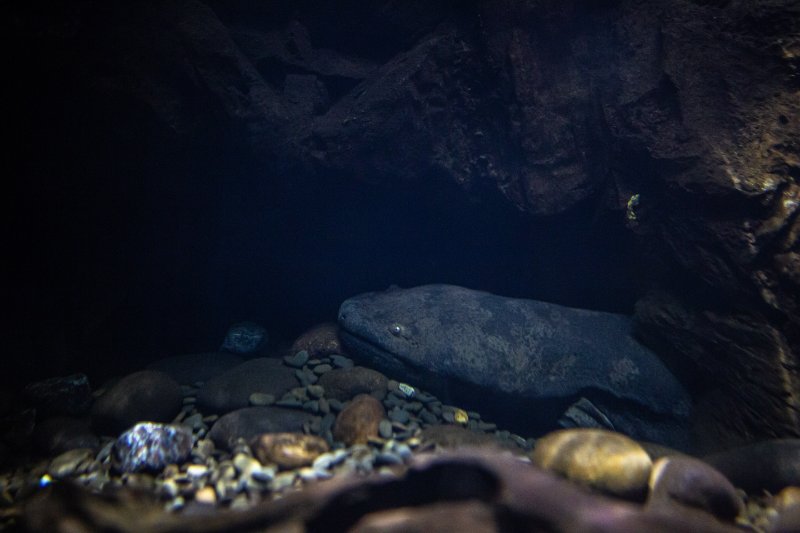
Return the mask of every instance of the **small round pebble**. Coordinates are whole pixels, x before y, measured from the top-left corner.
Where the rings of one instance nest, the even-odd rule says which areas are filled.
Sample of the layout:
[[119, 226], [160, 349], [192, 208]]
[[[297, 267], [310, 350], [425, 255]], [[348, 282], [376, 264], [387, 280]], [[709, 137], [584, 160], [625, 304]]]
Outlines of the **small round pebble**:
[[354, 364], [353, 360], [342, 355], [336, 354], [332, 354], [330, 357], [332, 362], [335, 367], [340, 368], [353, 368]]
[[253, 406], [268, 406], [274, 404], [276, 400], [275, 396], [271, 394], [266, 393], [254, 392], [249, 397], [249, 404]]
[[322, 386], [318, 385], [309, 385], [306, 389], [309, 396], [313, 398], [318, 399], [322, 398], [325, 392], [325, 390]]
[[391, 421], [386, 419], [382, 419], [379, 425], [379, 437], [386, 439], [390, 439], [393, 433]]
[[217, 495], [213, 487], [207, 486], [202, 488], [195, 493], [195, 501], [201, 504], [210, 505], [214, 505], [217, 501]]
[[93, 457], [93, 453], [91, 449], [85, 448], [80, 448], [67, 451], [54, 458], [49, 464], [46, 471], [54, 478], [60, 479], [85, 472]]
[[403, 409], [398, 407], [393, 407], [388, 413], [389, 419], [394, 422], [405, 424], [409, 422], [410, 416], [408, 412]]
[[314, 367], [313, 372], [318, 376], [323, 374], [332, 370], [334, 368], [329, 364], [321, 364]]
[[283, 357], [283, 361], [289, 366], [296, 368], [301, 368], [308, 362], [309, 358], [309, 354], [306, 350], [302, 350], [297, 352], [293, 355]]

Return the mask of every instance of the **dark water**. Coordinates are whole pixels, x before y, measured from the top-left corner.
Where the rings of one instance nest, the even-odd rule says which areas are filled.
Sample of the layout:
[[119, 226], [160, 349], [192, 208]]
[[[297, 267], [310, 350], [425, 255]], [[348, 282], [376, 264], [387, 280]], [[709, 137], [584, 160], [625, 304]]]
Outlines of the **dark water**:
[[79, 142], [68, 154], [62, 145], [55, 154], [68, 163], [62, 181], [24, 183], [17, 203], [19, 231], [13, 237], [11, 300], [15, 308], [11, 338], [16, 350], [33, 353], [37, 364], [24, 368], [26, 375], [46, 367], [53, 372], [80, 371], [105, 374], [131, 369], [162, 355], [216, 349], [231, 322], [251, 319], [266, 326], [274, 338], [289, 340], [317, 322], [334, 320], [339, 303], [351, 295], [395, 285], [407, 287], [428, 283], [450, 283], [512, 296], [541, 299], [567, 305], [629, 313], [637, 293], [632, 260], [635, 245], [619, 213], [600, 216], [592, 204], [562, 216], [536, 220], [519, 212], [494, 189], [467, 192], [437, 176], [426, 176], [411, 184], [369, 184], [347, 175], [307, 177], [290, 172], [266, 171], [248, 162], [247, 153], [233, 149], [217, 158], [204, 158], [198, 154], [151, 154], [142, 161], [115, 145], [101, 147], [94, 159], [84, 159]]

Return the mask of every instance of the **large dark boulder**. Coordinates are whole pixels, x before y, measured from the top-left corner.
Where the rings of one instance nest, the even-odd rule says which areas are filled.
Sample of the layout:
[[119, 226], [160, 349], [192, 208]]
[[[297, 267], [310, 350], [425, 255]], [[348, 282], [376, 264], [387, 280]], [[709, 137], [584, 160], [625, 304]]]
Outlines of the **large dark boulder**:
[[260, 434], [271, 433], [300, 432], [303, 428], [304, 423], [309, 422], [313, 419], [313, 415], [300, 410], [289, 409], [274, 407], [250, 407], [233, 411], [219, 418], [211, 428], [208, 435], [215, 445], [224, 449], [231, 450], [238, 439], [249, 441]]
[[236, 366], [214, 378], [210, 379], [198, 392], [197, 398], [200, 408], [216, 413], [224, 413], [249, 406], [249, 396], [254, 393], [263, 393], [270, 394], [278, 398], [291, 389], [300, 385], [293, 369], [284, 365], [280, 359], [259, 358], [247, 361]]
[[182, 403], [182, 392], [179, 384], [165, 373], [153, 370], [143, 370], [126, 376], [112, 385], [96, 400], [91, 409], [91, 414], [94, 427], [99, 431], [109, 434], [116, 434], [129, 428], [138, 422], [169, 422], [179, 413]]

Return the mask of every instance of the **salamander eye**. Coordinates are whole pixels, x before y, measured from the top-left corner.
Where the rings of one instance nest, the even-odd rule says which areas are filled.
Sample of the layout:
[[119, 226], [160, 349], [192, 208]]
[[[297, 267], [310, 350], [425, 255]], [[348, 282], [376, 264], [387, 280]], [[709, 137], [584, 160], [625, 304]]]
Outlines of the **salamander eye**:
[[398, 337], [402, 336], [405, 330], [403, 326], [401, 324], [395, 323], [395, 324], [390, 325], [389, 330], [391, 334]]

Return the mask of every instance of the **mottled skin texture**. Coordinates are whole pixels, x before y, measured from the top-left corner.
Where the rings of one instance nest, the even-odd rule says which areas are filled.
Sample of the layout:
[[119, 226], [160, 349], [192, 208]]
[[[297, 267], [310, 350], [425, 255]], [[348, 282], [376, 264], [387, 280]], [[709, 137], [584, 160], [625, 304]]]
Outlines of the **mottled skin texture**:
[[555, 422], [551, 417], [580, 397], [587, 397], [613, 422], [615, 429], [641, 438], [686, 446], [683, 427], [691, 409], [688, 394], [657, 357], [630, 336], [630, 319], [622, 315], [569, 308], [539, 301], [508, 298], [449, 285], [430, 285], [414, 288], [359, 295], [342, 303], [339, 313], [340, 334], [351, 355], [384, 370], [391, 377], [406, 380], [445, 395], [456, 390], [454, 400], [469, 401], [496, 416], [504, 416], [530, 432], [551, 429]]

